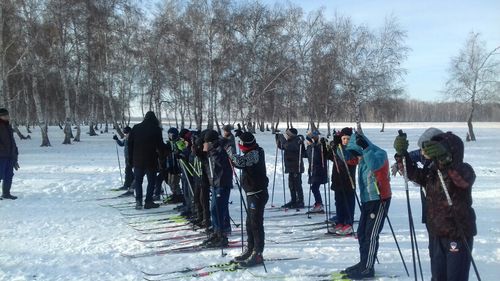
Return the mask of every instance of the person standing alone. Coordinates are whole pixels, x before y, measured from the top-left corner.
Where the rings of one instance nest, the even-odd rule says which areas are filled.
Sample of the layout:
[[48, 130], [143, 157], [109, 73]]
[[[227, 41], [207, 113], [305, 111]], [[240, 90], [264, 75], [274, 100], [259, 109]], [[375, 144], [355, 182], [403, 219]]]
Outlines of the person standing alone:
[[10, 194], [13, 176], [13, 170], [19, 170], [18, 159], [18, 148], [17, 148], [13, 133], [13, 130], [10, 124], [10, 118], [8, 110], [4, 108], [0, 108], [0, 180], [2, 180], [2, 198], [15, 200], [17, 197]]
[[142, 209], [142, 203], [143, 193], [142, 186], [144, 175], [146, 175], [148, 182], [144, 207], [145, 209], [158, 208], [159, 204], [154, 203], [153, 198], [153, 193], [155, 185], [155, 181], [158, 162], [158, 152], [163, 151], [164, 146], [161, 129], [157, 118], [154, 113], [155, 112], [150, 111], [146, 113], [143, 121], [133, 127], [130, 133], [128, 141], [129, 153], [129, 159], [133, 166], [134, 174], [134, 186], [136, 194], [136, 209]]

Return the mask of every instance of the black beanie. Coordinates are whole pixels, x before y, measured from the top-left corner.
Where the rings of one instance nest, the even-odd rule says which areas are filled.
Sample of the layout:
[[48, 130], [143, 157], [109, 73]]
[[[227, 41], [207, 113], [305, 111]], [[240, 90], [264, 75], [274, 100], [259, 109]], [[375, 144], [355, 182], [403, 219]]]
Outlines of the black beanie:
[[224, 126], [223, 127], [222, 129], [227, 132], [231, 132], [233, 130], [233, 126], [229, 124], [228, 124]]
[[4, 108], [0, 108], [0, 116], [4, 116], [9, 115], [9, 114], [8, 110]]
[[243, 132], [239, 137], [242, 142], [243, 145], [245, 146], [249, 146], [255, 143], [255, 138], [253, 134], [249, 132]]
[[352, 128], [348, 127], [343, 128], [341, 131], [340, 130], [342, 136], [343, 135], [351, 136], [353, 131], [352, 132]]
[[291, 129], [287, 129], [285, 133], [290, 137], [293, 137], [298, 135], [298, 133], [297, 129], [293, 128], [289, 128]]
[[217, 131], [213, 130], [210, 130], [206, 132], [204, 137], [204, 141], [208, 143], [213, 142], [219, 139], [219, 135]]
[[123, 129], [123, 133], [127, 134], [130, 133], [131, 129], [129, 126], [127, 126]]

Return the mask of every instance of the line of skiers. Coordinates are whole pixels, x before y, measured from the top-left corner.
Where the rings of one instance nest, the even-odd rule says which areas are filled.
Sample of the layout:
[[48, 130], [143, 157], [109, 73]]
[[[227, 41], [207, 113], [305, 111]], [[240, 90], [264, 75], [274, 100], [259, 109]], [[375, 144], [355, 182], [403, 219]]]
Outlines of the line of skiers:
[[[170, 186], [172, 194], [166, 199], [166, 203], [183, 203], [180, 211], [201, 228], [211, 228], [210, 236], [202, 243], [208, 247], [224, 247], [228, 245], [228, 235], [232, 232], [228, 207], [233, 182], [240, 183], [246, 197], [246, 209], [247, 247], [241, 255], [234, 259], [243, 266], [253, 266], [262, 263], [265, 237], [263, 224], [265, 206], [269, 198], [264, 149], [259, 146], [251, 133], [237, 130], [238, 146], [242, 154], [238, 155], [231, 126], [225, 126], [223, 136], [212, 130], [194, 132], [184, 129], [169, 128], [169, 140], [164, 144], [158, 121], [152, 112], [148, 112], [143, 121], [132, 128], [128, 137], [128, 162], [133, 167], [134, 183], [126, 187], [135, 186], [136, 208], [142, 208], [142, 179], [146, 174], [148, 183], [144, 208], [156, 208], [160, 205], [154, 202], [160, 194], [163, 180]], [[308, 182], [315, 202], [309, 212], [323, 212], [323, 202], [319, 187], [328, 182], [329, 159], [331, 163], [331, 187], [335, 194], [335, 204], [336, 214], [329, 232], [339, 235], [351, 235], [354, 231], [353, 225], [356, 199], [361, 211], [359, 222], [356, 232], [359, 244], [360, 262], [342, 271], [351, 279], [372, 278], [375, 274], [374, 267], [379, 245], [379, 235], [384, 225], [391, 201], [390, 172], [387, 153], [369, 140], [366, 136], [345, 128], [335, 133], [330, 143], [316, 130], [309, 131], [304, 140], [294, 128], [288, 128], [284, 134], [276, 134], [276, 146], [283, 151], [284, 167], [287, 174], [291, 200], [282, 207], [300, 209], [305, 207], [301, 176], [305, 171], [303, 158], [308, 158]], [[472, 208], [471, 189], [475, 176], [473, 169], [463, 161], [463, 142], [455, 134], [442, 132], [433, 128], [431, 133], [426, 130], [419, 141], [420, 152], [407, 153], [408, 141], [401, 135], [397, 137], [394, 143], [396, 163], [392, 170], [394, 175], [402, 170], [401, 159], [406, 158], [408, 179], [421, 184], [426, 224], [429, 234], [429, 252], [431, 260], [432, 280], [467, 280], [472, 257], [470, 253], [476, 232], [474, 212]], [[445, 185], [454, 204], [447, 207], [443, 189]], [[242, 170], [241, 182], [237, 178], [234, 168]], [[440, 181], [437, 171], [444, 173], [444, 179]], [[423, 168], [418, 166], [419, 161], [424, 164]], [[358, 177], [356, 182], [356, 167], [358, 171]], [[360, 195], [358, 200], [356, 188]]]

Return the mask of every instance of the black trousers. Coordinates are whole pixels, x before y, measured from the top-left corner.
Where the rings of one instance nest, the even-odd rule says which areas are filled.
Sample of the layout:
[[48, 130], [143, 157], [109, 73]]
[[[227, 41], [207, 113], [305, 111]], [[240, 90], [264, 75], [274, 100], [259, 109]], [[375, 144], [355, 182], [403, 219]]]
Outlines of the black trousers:
[[302, 186], [302, 174], [300, 173], [289, 173], [288, 180], [291, 199], [290, 202], [299, 203], [304, 203], [303, 189]]
[[[435, 236], [430, 238], [429, 249], [431, 257], [431, 263], [432, 281], [465, 281], [469, 279], [469, 272], [471, 263], [471, 259], [463, 239], [456, 240], [448, 238]], [[465, 239], [471, 251], [473, 247], [473, 237]]]
[[361, 270], [373, 268], [377, 255], [379, 244], [379, 235], [382, 230], [389, 207], [390, 203], [390, 199], [383, 201], [379, 201], [379, 200], [362, 203], [360, 219], [357, 231], [360, 255]]
[[247, 205], [248, 211], [246, 220], [247, 236], [247, 244], [249, 250], [252, 249], [256, 252], [261, 253], [263, 252], [265, 243], [264, 220], [264, 209], [269, 197], [267, 189], [262, 191], [262, 192], [255, 194], [247, 196]]

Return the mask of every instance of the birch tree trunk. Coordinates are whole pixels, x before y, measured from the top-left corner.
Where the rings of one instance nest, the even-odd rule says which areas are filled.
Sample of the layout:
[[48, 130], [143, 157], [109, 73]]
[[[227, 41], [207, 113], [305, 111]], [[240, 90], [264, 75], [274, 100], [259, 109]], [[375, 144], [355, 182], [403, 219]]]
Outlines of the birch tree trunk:
[[35, 71], [33, 71], [32, 84], [32, 91], [33, 97], [35, 104], [35, 109], [38, 121], [38, 124], [41, 130], [42, 142], [40, 146], [45, 147], [51, 146], [48, 135], [48, 131], [46, 122], [43, 114], [42, 107], [41, 98], [38, 91], [38, 79], [35, 74]]

